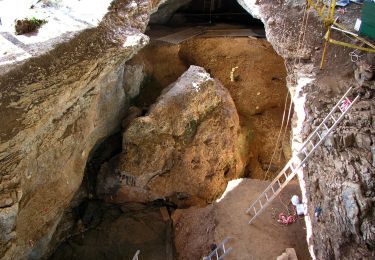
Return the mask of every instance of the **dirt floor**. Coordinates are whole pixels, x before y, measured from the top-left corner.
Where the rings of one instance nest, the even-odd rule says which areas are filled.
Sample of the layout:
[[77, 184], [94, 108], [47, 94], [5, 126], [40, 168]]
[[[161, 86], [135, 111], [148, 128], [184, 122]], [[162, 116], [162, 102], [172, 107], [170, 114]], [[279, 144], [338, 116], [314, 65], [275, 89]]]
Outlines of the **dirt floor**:
[[[139, 259], [165, 260], [169, 260], [173, 259], [173, 247], [171, 238], [172, 232], [171, 220], [165, 207], [151, 206], [146, 206], [141, 204], [131, 203], [119, 205], [114, 205], [94, 202], [83, 218], [82, 228], [87, 230], [70, 238], [59, 247], [51, 258], [51, 260], [82, 259], [116, 259], [120, 260], [127, 259], [132, 259], [137, 250], [140, 250]], [[161, 213], [163, 208], [164, 214]]]
[[[288, 99], [285, 119], [290, 105], [285, 81], [286, 73], [283, 60], [275, 52], [270, 44], [265, 40], [252, 37], [208, 37], [204, 35], [197, 36], [175, 45], [155, 40], [166, 33], [149, 31], [152, 37], [151, 44], [143, 50], [129, 62], [133, 65], [144, 65], [146, 75], [140, 96], [136, 101], [136, 105], [144, 108], [150, 106], [160, 94], [163, 88], [174, 82], [190, 65], [196, 65], [204, 67], [213, 77], [218, 78], [223, 85], [229, 90], [237, 108], [240, 118], [243, 147], [242, 155], [247, 164], [243, 177], [264, 179], [273, 153], [276, 146], [276, 154], [270, 168], [268, 178], [272, 179], [279, 169], [284, 166], [290, 157], [290, 146], [288, 142], [290, 133], [290, 126], [280, 134], [284, 143], [275, 144], [281, 127], [285, 103]], [[220, 30], [226, 26], [220, 25]]]
[[[286, 248], [294, 248], [297, 254], [298, 260], [311, 259], [308, 251], [306, 239], [305, 223], [303, 217], [297, 218], [296, 222], [286, 226], [278, 223], [277, 218], [280, 213], [293, 213], [293, 208], [290, 202], [290, 198], [295, 194], [300, 195], [299, 187], [297, 182], [293, 182], [284, 189], [281, 194], [260, 216], [252, 225], [247, 224], [251, 216], [244, 213], [250, 204], [265, 188], [270, 182], [246, 179], [238, 179], [231, 182], [222, 198], [214, 204], [202, 209], [177, 210], [173, 216], [174, 222], [174, 226], [179, 228], [175, 232], [175, 243], [178, 259], [190, 260], [197, 259], [206, 255], [210, 252], [210, 244], [214, 243], [218, 244], [227, 237], [232, 238], [227, 245], [233, 249], [225, 259], [232, 260], [271, 259], [275, 259], [284, 252]], [[202, 219], [207, 219], [203, 224]], [[201, 238], [206, 234], [206, 239]], [[180, 218], [181, 214], [185, 217]], [[175, 217], [176, 213], [179, 217]]]

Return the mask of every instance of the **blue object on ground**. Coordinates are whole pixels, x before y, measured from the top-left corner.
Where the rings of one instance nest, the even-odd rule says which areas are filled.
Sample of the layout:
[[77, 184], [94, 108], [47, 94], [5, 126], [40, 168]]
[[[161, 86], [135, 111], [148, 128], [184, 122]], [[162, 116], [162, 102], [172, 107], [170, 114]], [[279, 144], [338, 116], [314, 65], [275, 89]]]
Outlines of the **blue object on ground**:
[[321, 207], [316, 207], [314, 213], [315, 213], [315, 217], [317, 217], [317, 219], [320, 215], [322, 211]]

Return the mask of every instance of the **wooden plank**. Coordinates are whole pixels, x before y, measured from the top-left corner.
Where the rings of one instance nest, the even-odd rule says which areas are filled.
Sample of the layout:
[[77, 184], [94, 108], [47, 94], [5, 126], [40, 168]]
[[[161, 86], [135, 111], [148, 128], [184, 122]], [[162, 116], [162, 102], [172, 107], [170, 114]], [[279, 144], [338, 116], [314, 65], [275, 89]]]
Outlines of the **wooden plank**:
[[204, 32], [204, 28], [202, 27], [192, 27], [176, 33], [170, 34], [166, 36], [157, 39], [157, 40], [166, 42], [174, 44], [180, 44], [180, 43], [198, 35], [202, 34]]
[[217, 30], [208, 30], [201, 36], [206, 37], [249, 37], [249, 36], [253, 37], [264, 38], [265, 36], [266, 35], [262, 34], [256, 32], [251, 29], [219, 29]]

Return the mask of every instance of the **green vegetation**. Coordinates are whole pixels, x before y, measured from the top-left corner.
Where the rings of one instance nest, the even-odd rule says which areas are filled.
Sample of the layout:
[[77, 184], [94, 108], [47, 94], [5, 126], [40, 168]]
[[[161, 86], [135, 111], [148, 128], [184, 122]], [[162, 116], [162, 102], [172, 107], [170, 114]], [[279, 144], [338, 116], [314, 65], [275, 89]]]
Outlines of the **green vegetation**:
[[198, 126], [198, 122], [195, 120], [191, 120], [187, 125], [185, 129], [185, 131], [183, 135], [184, 137], [184, 143], [190, 143], [193, 139], [196, 133]]
[[16, 20], [15, 29], [17, 35], [19, 35], [34, 32], [38, 30], [43, 24], [47, 23], [47, 20], [43, 19], [38, 19], [34, 17], [30, 18], [32, 19], [27, 18], [20, 20]]

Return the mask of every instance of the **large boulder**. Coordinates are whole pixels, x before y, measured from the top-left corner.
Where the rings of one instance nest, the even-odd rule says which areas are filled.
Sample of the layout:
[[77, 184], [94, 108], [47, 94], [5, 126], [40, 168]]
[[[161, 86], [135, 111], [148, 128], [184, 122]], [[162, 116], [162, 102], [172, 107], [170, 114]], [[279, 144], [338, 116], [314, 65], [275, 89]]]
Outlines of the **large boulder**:
[[146, 116], [135, 119], [129, 126], [123, 136], [123, 151], [120, 157], [116, 172], [117, 176], [111, 178], [117, 178], [120, 184], [117, 188], [117, 199], [124, 201], [131, 200], [136, 197], [148, 200], [170, 196], [176, 193], [200, 198], [210, 202], [220, 195], [225, 188], [227, 181], [238, 176], [242, 168], [242, 164], [239, 158], [237, 143], [239, 135], [239, 118], [233, 101], [228, 91], [216, 80], [212, 79], [204, 69], [196, 66], [191, 66], [158, 100], [152, 107]]

